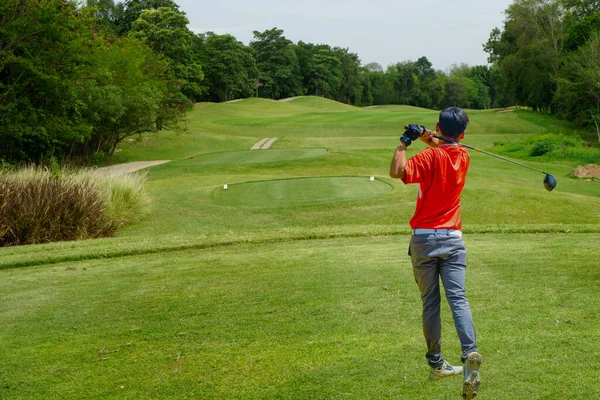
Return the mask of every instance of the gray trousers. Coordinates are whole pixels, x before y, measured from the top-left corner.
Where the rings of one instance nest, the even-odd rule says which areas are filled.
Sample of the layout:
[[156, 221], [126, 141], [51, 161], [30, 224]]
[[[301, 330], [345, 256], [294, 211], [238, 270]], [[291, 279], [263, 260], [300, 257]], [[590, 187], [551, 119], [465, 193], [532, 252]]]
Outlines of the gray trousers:
[[477, 351], [475, 332], [470, 307], [465, 294], [466, 250], [462, 237], [445, 234], [435, 233], [436, 234], [418, 235], [412, 235], [409, 251], [412, 260], [414, 276], [420, 290], [423, 306], [423, 330], [428, 350], [426, 356], [430, 367], [439, 368], [444, 362], [441, 350], [440, 287], [439, 282], [441, 278], [445, 291], [446, 298], [451, 309], [455, 326], [462, 349], [462, 363], [466, 360], [468, 353]]

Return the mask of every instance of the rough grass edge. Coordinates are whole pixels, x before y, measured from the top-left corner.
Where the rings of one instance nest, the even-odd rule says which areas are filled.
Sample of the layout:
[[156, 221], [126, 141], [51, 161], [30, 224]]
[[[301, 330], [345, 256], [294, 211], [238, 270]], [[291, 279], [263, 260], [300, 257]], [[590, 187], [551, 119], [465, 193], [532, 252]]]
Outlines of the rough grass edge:
[[[168, 253], [192, 250], [204, 250], [249, 244], [256, 245], [265, 245], [317, 240], [345, 239], [377, 237], [410, 236], [410, 230], [406, 228], [396, 229], [380, 229], [345, 232], [334, 232], [312, 231], [288, 233], [282, 232], [271, 233], [259, 237], [252, 235], [229, 239], [217, 235], [217, 238], [205, 237], [201, 239], [196, 237], [185, 240], [178, 244], [165, 244], [164, 240], [158, 238], [150, 243], [149, 247], [141, 247], [147, 243], [132, 242], [132, 247], [108, 250], [104, 247], [97, 252], [90, 251], [90, 249], [82, 249], [81, 253], [62, 256], [58, 255], [42, 258], [38, 252], [30, 253], [34, 258], [12, 262], [4, 258], [0, 263], [0, 270], [16, 268], [50, 265], [66, 262], [72, 262], [105, 259], [112, 259], [133, 256]], [[600, 234], [600, 226], [592, 224], [584, 225], [558, 225], [508, 226], [474, 226], [462, 231], [467, 235], [474, 234], [489, 235], [507, 234]]]

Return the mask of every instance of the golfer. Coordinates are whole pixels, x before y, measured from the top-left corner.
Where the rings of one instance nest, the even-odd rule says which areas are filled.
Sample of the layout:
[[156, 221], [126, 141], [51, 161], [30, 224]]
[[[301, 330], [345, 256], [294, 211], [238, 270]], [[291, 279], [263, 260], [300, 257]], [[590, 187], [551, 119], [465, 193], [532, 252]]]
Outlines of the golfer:
[[[430, 368], [429, 379], [436, 380], [463, 373], [463, 398], [474, 398], [480, 385], [479, 368], [482, 358], [478, 351], [470, 307], [465, 292], [466, 251], [461, 232], [460, 196], [464, 186], [470, 159], [466, 150], [453, 142], [449, 144], [436, 138], [426, 128], [412, 124], [407, 126], [393, 157], [390, 168], [390, 176], [401, 180], [406, 184], [419, 184], [415, 215], [410, 221], [412, 235], [409, 250], [415, 279], [420, 291], [423, 304], [423, 329], [427, 347], [426, 357]], [[464, 365], [454, 367], [444, 359], [441, 349], [440, 277], [448, 300], [462, 349], [461, 359]], [[451, 107], [441, 111], [436, 128], [437, 134], [456, 142], [463, 140], [469, 120], [467, 115], [461, 108]], [[416, 138], [425, 142], [429, 147], [407, 160], [406, 150]]]

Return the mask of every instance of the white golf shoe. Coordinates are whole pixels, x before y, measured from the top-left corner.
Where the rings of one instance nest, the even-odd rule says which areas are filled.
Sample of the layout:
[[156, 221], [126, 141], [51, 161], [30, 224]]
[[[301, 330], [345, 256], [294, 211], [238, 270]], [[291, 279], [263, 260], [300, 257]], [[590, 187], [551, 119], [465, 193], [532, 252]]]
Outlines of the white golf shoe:
[[480, 378], [479, 369], [481, 365], [482, 361], [482, 357], [478, 352], [469, 353], [464, 365], [464, 377], [463, 384], [462, 395], [464, 399], [472, 399], [477, 396], [480, 385]]
[[463, 372], [463, 367], [459, 366], [454, 366], [450, 365], [446, 360], [441, 367], [436, 369], [432, 367], [430, 370], [429, 379], [432, 380], [439, 380], [447, 377], [459, 375]]

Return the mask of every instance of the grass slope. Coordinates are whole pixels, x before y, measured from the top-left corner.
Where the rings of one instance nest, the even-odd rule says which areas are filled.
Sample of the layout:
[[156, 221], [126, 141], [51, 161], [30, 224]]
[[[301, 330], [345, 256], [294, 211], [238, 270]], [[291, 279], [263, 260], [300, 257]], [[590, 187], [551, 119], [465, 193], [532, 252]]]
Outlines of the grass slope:
[[[349, 106], [316, 97], [308, 97], [282, 102], [265, 99], [248, 99], [234, 103], [198, 103], [188, 117], [188, 133], [163, 132], [139, 137], [123, 144], [123, 151], [115, 155], [117, 161], [122, 162], [137, 160], [178, 159], [202, 153], [236, 150], [248, 150], [257, 141], [266, 137], [276, 137], [281, 138], [275, 144], [275, 148], [320, 147], [345, 148], [390, 148], [395, 146], [402, 126], [408, 121], [426, 125], [433, 129], [439, 112], [408, 106], [384, 106], [364, 109]], [[494, 110], [481, 111], [469, 111], [471, 122], [466, 143], [480, 147], [488, 147], [511, 138], [518, 140], [549, 132], [567, 132], [576, 131], [573, 127], [559, 120], [524, 110], [505, 113]]]
[[[117, 157], [122, 160], [178, 159], [148, 170], [148, 191], [155, 204], [148, 219], [120, 231], [118, 238], [0, 249], [0, 359], [0, 399], [110, 398], [115, 399], [395, 398], [450, 399], [459, 397], [460, 379], [428, 382], [420, 323], [419, 298], [406, 252], [409, 236], [408, 221], [413, 212], [417, 189], [386, 177], [402, 125], [411, 121], [433, 127], [438, 112], [401, 106], [359, 109], [313, 97], [280, 102], [256, 98], [224, 104], [198, 104], [189, 116], [189, 134], [163, 132], [126, 144]], [[597, 183], [568, 179], [572, 164], [532, 161], [528, 164], [553, 173], [560, 181], [552, 194], [543, 190], [542, 175], [474, 152], [463, 198], [463, 217], [469, 254], [468, 289], [484, 359], [482, 399], [522, 399], [598, 398], [600, 391], [594, 383], [599, 366], [598, 268], [600, 229], [600, 191]], [[492, 111], [469, 111], [472, 121], [465, 142], [479, 147], [573, 129], [565, 123], [521, 110], [503, 113]], [[458, 345], [447, 307], [444, 303], [444, 348], [450, 361], [458, 362]], [[257, 139], [278, 137], [273, 150], [248, 151]], [[224, 194], [231, 195], [229, 206], [219, 201]], [[411, 156], [422, 148], [418, 144], [408, 151]], [[387, 190], [369, 192], [380, 185]], [[377, 177], [374, 187], [367, 177]], [[223, 183], [233, 188], [225, 194]]]

